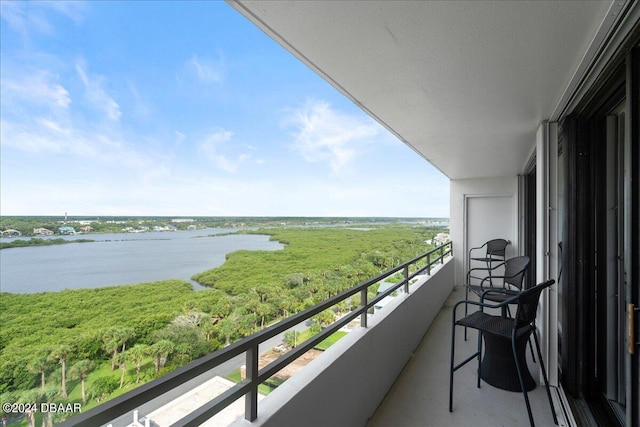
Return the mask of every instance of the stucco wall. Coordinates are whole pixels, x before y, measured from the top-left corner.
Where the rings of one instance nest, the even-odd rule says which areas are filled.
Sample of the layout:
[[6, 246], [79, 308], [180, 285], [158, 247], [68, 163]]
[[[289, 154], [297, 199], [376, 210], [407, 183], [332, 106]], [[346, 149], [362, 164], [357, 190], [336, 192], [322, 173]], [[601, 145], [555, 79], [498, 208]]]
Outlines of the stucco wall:
[[[489, 238], [504, 238], [512, 242], [507, 251], [507, 258], [519, 254], [517, 226], [519, 221], [517, 208], [518, 186], [518, 179], [516, 175], [512, 177], [505, 177], [452, 180], [450, 187], [450, 231], [455, 255], [455, 283], [459, 286], [464, 285], [466, 272], [466, 253], [471, 246], [466, 241], [469, 231], [467, 227], [470, 222], [479, 223], [485, 222], [488, 229], [502, 227], [501, 231]], [[489, 216], [481, 218], [469, 218], [473, 213], [468, 210], [468, 203], [472, 200], [490, 199], [494, 197], [497, 198], [510, 197], [512, 205], [510, 212], [500, 211], [494, 212]]]
[[450, 259], [429, 278], [412, 285], [410, 294], [401, 294], [370, 318], [368, 327], [352, 331], [259, 403], [257, 419], [253, 422], [238, 420], [233, 426], [297, 427], [302, 426], [308, 427], [333, 425], [362, 427], [378, 406], [398, 376], [425, 334], [431, 323], [453, 289], [454, 259]]

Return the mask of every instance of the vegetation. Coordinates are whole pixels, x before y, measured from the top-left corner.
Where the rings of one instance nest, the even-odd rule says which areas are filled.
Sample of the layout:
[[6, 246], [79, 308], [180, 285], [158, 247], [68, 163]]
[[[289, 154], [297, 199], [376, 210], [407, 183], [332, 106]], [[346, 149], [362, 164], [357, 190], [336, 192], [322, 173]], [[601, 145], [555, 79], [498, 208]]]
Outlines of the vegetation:
[[325, 351], [326, 350], [332, 345], [347, 334], [347, 332], [341, 331], [337, 331], [331, 335], [327, 338], [316, 345], [315, 347], [319, 350]]
[[179, 230], [185, 230], [189, 228], [208, 228], [265, 227], [300, 226], [304, 227], [317, 226], [345, 226], [363, 224], [370, 226], [371, 224], [384, 225], [401, 222], [410, 223], [416, 223], [424, 220], [420, 219], [368, 218], [364, 219], [358, 218], [267, 217], [127, 217], [88, 217], [78, 216], [74, 217], [58, 216], [5, 216], [0, 218], [0, 231], [11, 229], [20, 231], [23, 236], [34, 236], [34, 229], [43, 228], [56, 232], [59, 227], [65, 225], [72, 226], [76, 228], [87, 226], [91, 228], [91, 233], [120, 233], [127, 229], [153, 228], [155, 226], [166, 226], [170, 224]]
[[4, 242], [0, 243], [0, 249], [13, 248], [17, 247], [38, 246], [45, 246], [62, 244], [75, 243], [80, 243], [93, 242], [94, 240], [89, 239], [85, 239], [67, 240], [60, 238], [48, 239], [36, 238], [32, 238], [28, 240], [17, 239], [9, 242]]
[[[176, 280], [92, 289], [79, 289], [37, 294], [0, 294], [0, 401], [28, 401], [36, 396], [43, 401], [62, 402], [84, 402], [84, 410], [170, 371], [284, 317], [306, 308], [429, 249], [425, 242], [442, 230], [423, 226], [387, 225], [365, 231], [347, 228], [280, 228], [258, 229], [252, 233], [268, 234], [287, 246], [281, 251], [240, 251], [229, 254], [223, 266], [195, 275], [194, 279], [212, 289], [194, 292], [190, 283]], [[335, 313], [330, 312], [318, 314], [314, 332], [332, 321]], [[345, 301], [335, 311], [346, 311], [359, 302]], [[340, 338], [334, 334], [328, 341]]]

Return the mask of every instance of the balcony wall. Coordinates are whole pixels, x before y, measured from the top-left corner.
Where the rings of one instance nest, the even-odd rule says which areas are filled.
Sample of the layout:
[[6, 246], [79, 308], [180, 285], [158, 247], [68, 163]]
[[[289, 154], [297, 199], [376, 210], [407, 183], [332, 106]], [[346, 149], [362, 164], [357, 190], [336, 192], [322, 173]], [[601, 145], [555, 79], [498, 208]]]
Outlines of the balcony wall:
[[352, 331], [297, 374], [260, 402], [258, 410], [258, 418], [252, 422], [241, 419], [233, 423], [235, 427], [248, 426], [283, 427], [304, 425], [308, 427], [334, 425], [362, 427], [374, 412], [399, 375], [453, 289], [454, 283], [454, 258], [450, 258], [429, 277], [424, 277], [410, 287], [410, 294], [400, 294], [369, 319], [369, 327]]
[[465, 281], [467, 266], [467, 254], [470, 248], [479, 246], [489, 240], [496, 238], [503, 238], [511, 241], [511, 245], [507, 247], [507, 259], [520, 253], [518, 238], [518, 177], [508, 177], [466, 179], [452, 180], [450, 187], [450, 221], [451, 239], [457, 255], [455, 259], [455, 280], [457, 285], [463, 286]]

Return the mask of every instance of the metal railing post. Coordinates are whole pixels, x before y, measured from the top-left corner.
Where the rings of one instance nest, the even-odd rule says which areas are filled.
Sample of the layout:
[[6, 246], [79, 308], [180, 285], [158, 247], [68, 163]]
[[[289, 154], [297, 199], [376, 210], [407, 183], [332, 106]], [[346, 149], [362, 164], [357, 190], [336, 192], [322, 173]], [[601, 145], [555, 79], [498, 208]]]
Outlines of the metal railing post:
[[254, 421], [257, 417], [258, 386], [258, 344], [257, 344], [246, 351], [246, 378], [251, 384], [251, 389], [245, 396], [245, 419], [249, 421]]
[[426, 256], [427, 266], [427, 275], [431, 276], [431, 262], [430, 258], [431, 252], [428, 252]]
[[408, 294], [409, 292], [409, 279], [408, 281], [409, 273], [409, 269], [408, 265], [404, 267], [403, 275], [404, 273], [404, 293]]
[[366, 286], [365, 288], [361, 290], [361, 306], [366, 309], [364, 311], [361, 315], [361, 327], [367, 328], [367, 313], [368, 309], [366, 308], [367, 306], [367, 292], [368, 288]]

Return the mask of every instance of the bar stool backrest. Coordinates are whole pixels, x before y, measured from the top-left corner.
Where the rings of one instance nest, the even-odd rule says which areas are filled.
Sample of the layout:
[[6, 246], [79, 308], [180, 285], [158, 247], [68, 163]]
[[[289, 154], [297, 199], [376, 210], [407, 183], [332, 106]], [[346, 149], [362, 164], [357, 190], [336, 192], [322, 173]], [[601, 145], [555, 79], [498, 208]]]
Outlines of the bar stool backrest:
[[506, 250], [506, 246], [510, 243], [504, 239], [494, 239], [486, 242], [487, 248], [487, 257], [492, 258], [494, 257], [504, 259]]
[[514, 320], [514, 326], [515, 330], [531, 325], [535, 322], [535, 321], [540, 295], [542, 291], [555, 283], [555, 280], [551, 279], [528, 289], [519, 294], [517, 311]]
[[504, 276], [505, 276], [504, 280], [505, 284], [511, 285], [521, 290], [523, 287], [524, 276], [529, 266], [530, 262], [530, 258], [527, 256], [519, 256], [517, 257], [511, 258], [505, 261], [504, 265], [505, 267]]

